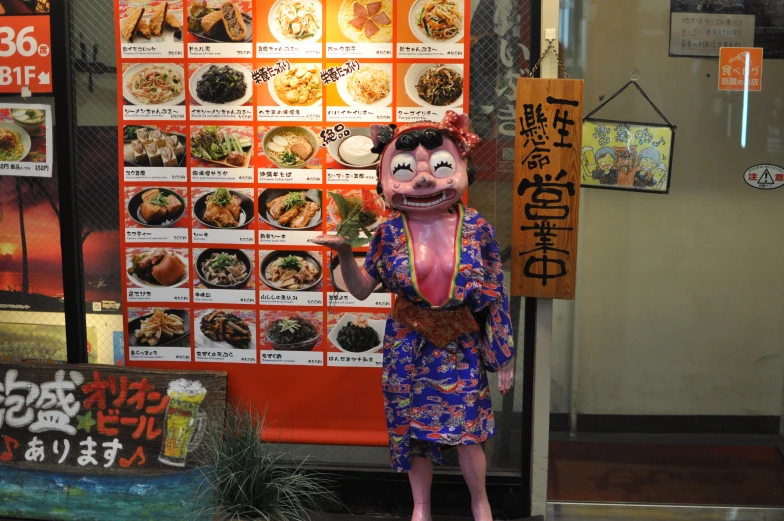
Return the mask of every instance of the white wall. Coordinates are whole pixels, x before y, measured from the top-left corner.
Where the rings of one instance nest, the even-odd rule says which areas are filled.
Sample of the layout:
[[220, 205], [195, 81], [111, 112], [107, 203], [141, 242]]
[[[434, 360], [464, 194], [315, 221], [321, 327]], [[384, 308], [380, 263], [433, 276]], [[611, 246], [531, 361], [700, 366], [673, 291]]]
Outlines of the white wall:
[[[669, 2], [645, 0], [584, 0], [584, 12], [583, 35], [571, 41], [571, 56], [584, 56], [586, 110], [590, 110], [625, 83], [631, 67], [641, 70], [640, 84], [677, 127], [671, 193], [665, 196], [597, 190], [583, 190], [583, 240], [580, 246], [582, 297], [578, 302], [555, 304], [552, 404], [554, 412], [568, 411], [572, 348], [579, 349], [578, 413], [586, 414], [669, 414], [780, 415], [782, 401], [784, 329], [784, 189], [766, 193], [746, 186], [741, 176], [749, 166], [769, 162], [784, 165], [781, 143], [784, 120], [784, 61], [767, 60], [764, 64], [763, 92], [750, 94], [747, 148], [740, 147], [743, 94], [717, 92], [717, 59], [668, 58]], [[632, 88], [600, 113], [603, 118], [654, 122], [658, 116]], [[576, 315], [580, 318], [579, 344], [573, 347], [571, 329]]]

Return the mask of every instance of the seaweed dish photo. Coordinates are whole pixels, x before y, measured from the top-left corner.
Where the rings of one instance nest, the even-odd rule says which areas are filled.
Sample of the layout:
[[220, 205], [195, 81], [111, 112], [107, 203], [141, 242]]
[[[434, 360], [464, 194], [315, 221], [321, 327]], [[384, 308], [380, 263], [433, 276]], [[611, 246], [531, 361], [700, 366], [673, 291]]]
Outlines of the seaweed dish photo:
[[224, 42], [231, 43], [243, 43], [250, 42], [252, 38], [252, 16], [248, 13], [243, 13], [238, 4], [232, 1], [212, 2], [205, 0], [197, 0], [189, 6], [187, 14], [188, 32], [201, 40], [218, 43]]
[[463, 78], [462, 73], [453, 66], [438, 64], [427, 68], [416, 83], [416, 92], [419, 98], [426, 103], [433, 106], [450, 106], [459, 100], [463, 94]]
[[208, 64], [195, 71], [191, 78], [191, 92], [198, 102], [203, 105], [241, 105], [248, 101], [252, 95], [252, 82], [249, 71], [243, 66], [235, 64]]
[[271, 344], [274, 350], [289, 351], [311, 351], [318, 343], [321, 336], [320, 329], [316, 327], [313, 323], [297, 315], [292, 315], [286, 318], [273, 320], [266, 325], [265, 333], [267, 341]]

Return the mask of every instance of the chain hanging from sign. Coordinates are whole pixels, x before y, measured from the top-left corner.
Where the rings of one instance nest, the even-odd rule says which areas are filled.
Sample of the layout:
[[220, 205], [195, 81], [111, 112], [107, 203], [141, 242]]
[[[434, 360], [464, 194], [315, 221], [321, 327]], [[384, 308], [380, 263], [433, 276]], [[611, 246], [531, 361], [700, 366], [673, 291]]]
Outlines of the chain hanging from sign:
[[[671, 123], [633, 78], [605, 101], [585, 116], [582, 132], [581, 181], [582, 186], [593, 188], [616, 189], [665, 194], [669, 192], [676, 126]], [[621, 94], [632, 84], [665, 123], [642, 123], [626, 121], [595, 119], [592, 117]]]

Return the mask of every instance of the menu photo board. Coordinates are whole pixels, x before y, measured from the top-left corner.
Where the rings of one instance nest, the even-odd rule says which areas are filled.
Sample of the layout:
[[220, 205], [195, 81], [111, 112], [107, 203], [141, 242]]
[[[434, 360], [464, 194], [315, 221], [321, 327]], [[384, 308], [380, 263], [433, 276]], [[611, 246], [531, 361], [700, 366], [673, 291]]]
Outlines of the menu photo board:
[[[393, 211], [377, 191], [379, 154], [373, 153], [370, 126], [375, 123], [401, 124], [419, 120], [441, 120], [447, 109], [468, 112], [470, 2], [427, 0], [260, 0], [250, 1], [184, 0], [180, 2], [117, 0], [118, 110], [121, 128], [118, 145], [123, 257], [126, 361], [153, 367], [204, 368], [216, 363], [235, 372], [237, 391], [243, 397], [258, 398], [280, 390], [279, 375], [290, 375], [285, 399], [306, 399], [322, 392], [316, 372], [330, 378], [348, 371], [370, 372], [381, 367], [383, 327], [394, 298], [382, 284], [363, 302], [347, 292], [339, 256], [311, 241], [322, 233], [336, 233], [342, 218], [331, 194], [340, 193], [360, 214], [361, 223], [373, 233]], [[273, 366], [276, 371], [256, 380], [251, 366]], [[354, 262], [363, 265], [367, 246], [355, 250]], [[147, 26], [161, 34], [147, 37]]]

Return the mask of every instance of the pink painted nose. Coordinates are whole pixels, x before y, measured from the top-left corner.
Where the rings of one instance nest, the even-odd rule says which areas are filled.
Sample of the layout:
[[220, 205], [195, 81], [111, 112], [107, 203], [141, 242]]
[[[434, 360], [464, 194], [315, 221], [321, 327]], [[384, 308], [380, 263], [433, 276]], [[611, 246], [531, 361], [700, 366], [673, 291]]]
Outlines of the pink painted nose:
[[419, 174], [414, 183], [414, 186], [419, 189], [430, 188], [434, 187], [436, 185], [435, 181], [429, 173], [423, 173], [425, 172]]
[[414, 186], [419, 189], [430, 188], [436, 184], [430, 172], [429, 157], [429, 152], [420, 144], [415, 151], [415, 158], [417, 162], [416, 169], [417, 177], [414, 181]]

